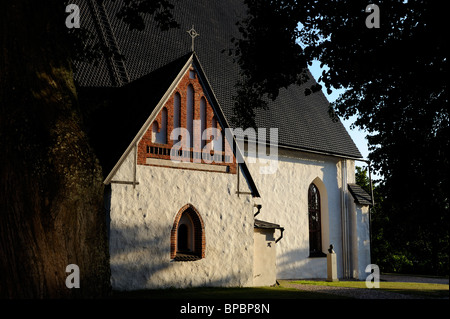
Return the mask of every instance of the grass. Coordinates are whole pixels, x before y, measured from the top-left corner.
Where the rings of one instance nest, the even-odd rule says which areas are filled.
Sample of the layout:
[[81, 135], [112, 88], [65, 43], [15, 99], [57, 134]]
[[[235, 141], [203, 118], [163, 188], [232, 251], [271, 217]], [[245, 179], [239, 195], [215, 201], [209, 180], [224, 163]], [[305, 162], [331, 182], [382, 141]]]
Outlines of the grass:
[[238, 287], [224, 288], [206, 287], [177, 289], [175, 288], [131, 291], [124, 292], [120, 291], [114, 291], [112, 298], [137, 299], [224, 299], [308, 299], [345, 299], [347, 298], [324, 293], [308, 292], [281, 286], [276, 287], [258, 287], [244, 288]]
[[[331, 294], [299, 290], [294, 288], [288, 287], [288, 283], [326, 286], [368, 289], [364, 281], [346, 281], [332, 282], [312, 280], [301, 280], [295, 281], [281, 280], [281, 285], [273, 287], [232, 287], [228, 288], [220, 287], [206, 287], [186, 288], [180, 289], [176, 288], [129, 291], [113, 291], [112, 299], [152, 299], [156, 300], [179, 299], [259, 299], [350, 299], [347, 297]], [[443, 284], [420, 283], [406, 282], [389, 282], [381, 281], [378, 289], [386, 291], [409, 295], [414, 295], [420, 298], [429, 299], [444, 298], [449, 296], [449, 284]]]
[[[386, 282], [380, 281], [380, 289], [386, 291], [409, 295], [413, 295], [425, 298], [441, 298], [449, 296], [449, 285], [447, 284], [416, 283], [412, 282]], [[342, 281], [336, 282], [316, 281], [301, 280], [297, 281], [292, 281], [292, 283], [339, 287], [359, 288], [370, 289], [366, 287], [365, 281]]]

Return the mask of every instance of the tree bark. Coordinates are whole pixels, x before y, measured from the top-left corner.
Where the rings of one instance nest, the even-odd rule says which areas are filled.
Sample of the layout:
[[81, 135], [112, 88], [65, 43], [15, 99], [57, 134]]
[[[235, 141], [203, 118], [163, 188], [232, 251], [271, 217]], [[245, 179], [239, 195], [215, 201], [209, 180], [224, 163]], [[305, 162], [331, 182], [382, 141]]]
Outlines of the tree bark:
[[[65, 43], [65, 20], [67, 16], [63, 2], [54, 0], [43, 2], [28, 0], [2, 1], [0, 5], [0, 141], [0, 298], [47, 298], [102, 297], [110, 292], [109, 271], [109, 260], [106, 230], [106, 218], [103, 206], [103, 189], [101, 169], [83, 129], [69, 56]], [[80, 288], [69, 289], [66, 285], [66, 267], [70, 264], [77, 264], [80, 270]]]

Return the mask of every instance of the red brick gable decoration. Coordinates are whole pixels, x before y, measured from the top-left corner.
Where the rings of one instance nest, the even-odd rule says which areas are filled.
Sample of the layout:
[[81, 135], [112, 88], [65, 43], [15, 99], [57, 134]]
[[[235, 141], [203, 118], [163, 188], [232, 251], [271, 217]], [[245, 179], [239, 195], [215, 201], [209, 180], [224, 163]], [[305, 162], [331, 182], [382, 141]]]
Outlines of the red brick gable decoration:
[[[219, 123], [212, 107], [205, 94], [195, 69], [191, 66], [181, 79], [174, 91], [138, 143], [137, 160], [137, 165], [159, 166], [183, 169], [191, 169], [198, 170], [199, 166], [184, 165], [179, 167], [168, 162], [159, 161], [157, 165], [150, 159], [170, 160], [175, 159], [182, 162], [190, 162], [200, 164], [218, 165], [221, 169], [217, 171], [235, 174], [237, 170], [236, 159], [229, 144], [226, 140], [224, 128]], [[209, 129], [216, 128], [221, 136], [214, 136]], [[175, 127], [182, 129], [173, 131]], [[177, 135], [181, 131], [182, 135]]]

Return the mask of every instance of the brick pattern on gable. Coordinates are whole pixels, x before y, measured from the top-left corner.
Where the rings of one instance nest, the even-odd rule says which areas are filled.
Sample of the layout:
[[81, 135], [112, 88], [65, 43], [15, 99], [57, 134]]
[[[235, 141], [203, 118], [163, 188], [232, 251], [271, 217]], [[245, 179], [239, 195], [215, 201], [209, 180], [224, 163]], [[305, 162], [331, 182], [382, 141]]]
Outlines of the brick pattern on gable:
[[[213, 127], [214, 110], [205, 95], [196, 73], [193, 79], [189, 76], [191, 72], [195, 72], [191, 66], [163, 107], [167, 109], [167, 121], [166, 144], [161, 144], [152, 142], [152, 127], [154, 122], [157, 122], [158, 131], [160, 131], [162, 126], [162, 108], [139, 142], [137, 156], [137, 165], [143, 165], [152, 166], [151, 164], [147, 164], [146, 159], [151, 158], [171, 160], [171, 155], [177, 155], [175, 150], [171, 149], [178, 141], [170, 140], [170, 134], [174, 128], [174, 101], [176, 93], [180, 94], [181, 98], [180, 117], [180, 124], [182, 128], [187, 128], [187, 94], [188, 86], [192, 85], [194, 92], [194, 97], [193, 120], [200, 120], [200, 102], [203, 97], [206, 102], [206, 128]], [[237, 168], [236, 159], [228, 142], [225, 141], [225, 131], [216, 120], [217, 128], [222, 132], [222, 145], [225, 145], [225, 151], [211, 150], [211, 138], [205, 141], [206, 149], [207, 163], [202, 159], [201, 136], [200, 130], [194, 129], [193, 146], [188, 150], [184, 147], [185, 152], [178, 152], [179, 158], [181, 160], [212, 165], [229, 166], [228, 173], [236, 174]], [[181, 169], [190, 169], [185, 167]]]

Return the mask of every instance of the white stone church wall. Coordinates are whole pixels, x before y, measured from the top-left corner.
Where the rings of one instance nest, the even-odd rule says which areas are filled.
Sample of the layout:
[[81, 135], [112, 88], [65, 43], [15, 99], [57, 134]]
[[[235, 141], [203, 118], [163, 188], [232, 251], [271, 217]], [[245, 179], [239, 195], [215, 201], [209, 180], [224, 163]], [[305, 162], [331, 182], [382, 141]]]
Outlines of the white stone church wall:
[[[236, 175], [229, 174], [138, 165], [136, 174], [139, 184], [133, 189], [133, 185], [111, 184], [110, 235], [110, 256], [112, 285], [114, 289], [127, 290], [168, 287], [211, 286], [251, 286], [253, 282], [253, 203], [250, 196], [236, 196]], [[183, 262], [170, 260], [171, 229], [178, 211], [189, 202], [198, 210], [204, 223], [206, 247], [205, 258], [197, 261]], [[133, 164], [134, 156], [132, 151], [112, 180], [131, 181], [133, 177]]]
[[279, 150], [276, 174], [260, 174], [259, 168], [268, 164], [262, 164], [258, 159], [253, 158], [246, 156], [250, 171], [261, 195], [262, 210], [257, 218], [278, 224], [285, 228], [283, 239], [277, 243], [277, 279], [314, 278], [327, 278], [327, 257], [309, 258], [308, 194], [309, 185], [314, 181], [319, 190], [321, 197], [322, 221], [322, 250], [325, 254], [331, 242], [338, 258], [338, 276], [342, 276], [342, 263], [340, 259], [342, 249], [341, 242], [341, 182], [340, 163], [336, 157], [317, 155], [309, 153], [291, 152]]
[[353, 228], [353, 232], [355, 235], [352, 239], [353, 261], [354, 277], [361, 280], [365, 280], [368, 275], [365, 271], [366, 267], [371, 264], [370, 253], [370, 237], [369, 206], [356, 204], [355, 207], [355, 211]]
[[274, 229], [255, 229], [254, 236], [254, 253], [253, 286], [272, 286], [276, 284], [276, 244], [276, 239], [274, 236]]

